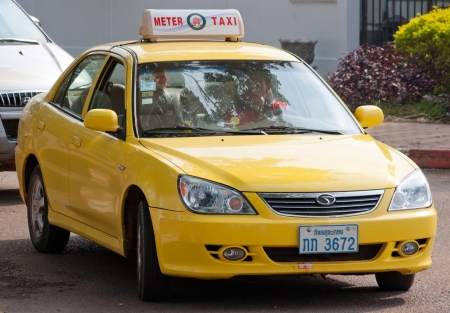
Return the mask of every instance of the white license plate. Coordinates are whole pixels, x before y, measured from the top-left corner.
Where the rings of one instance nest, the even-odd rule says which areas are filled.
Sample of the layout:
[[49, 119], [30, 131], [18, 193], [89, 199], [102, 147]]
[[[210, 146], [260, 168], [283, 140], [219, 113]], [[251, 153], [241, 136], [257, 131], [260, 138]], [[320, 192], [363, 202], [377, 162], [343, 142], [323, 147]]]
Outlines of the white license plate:
[[337, 253], [353, 253], [358, 252], [359, 247], [358, 242], [358, 225], [354, 224], [347, 224], [343, 225], [329, 225], [307, 226], [299, 226], [299, 253], [302, 254]]

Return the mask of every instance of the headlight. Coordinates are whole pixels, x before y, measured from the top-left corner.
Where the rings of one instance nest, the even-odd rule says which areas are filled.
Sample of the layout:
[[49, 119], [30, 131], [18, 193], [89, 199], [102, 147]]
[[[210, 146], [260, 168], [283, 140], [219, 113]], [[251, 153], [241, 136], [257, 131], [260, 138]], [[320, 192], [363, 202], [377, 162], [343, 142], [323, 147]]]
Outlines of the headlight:
[[388, 211], [425, 208], [431, 206], [432, 202], [432, 198], [429, 185], [427, 180], [421, 170], [417, 170], [405, 177], [403, 180], [397, 187], [394, 194], [389, 207]]
[[201, 179], [188, 176], [179, 176], [178, 183], [178, 188], [181, 199], [188, 209], [196, 213], [217, 214], [257, 214], [244, 197], [238, 192], [230, 188]]

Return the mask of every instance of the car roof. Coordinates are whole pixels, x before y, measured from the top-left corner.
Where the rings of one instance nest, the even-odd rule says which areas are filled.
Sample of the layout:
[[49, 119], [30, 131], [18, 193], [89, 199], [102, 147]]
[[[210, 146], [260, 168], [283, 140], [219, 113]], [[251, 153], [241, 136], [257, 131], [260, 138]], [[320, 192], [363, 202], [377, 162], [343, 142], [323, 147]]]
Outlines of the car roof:
[[236, 42], [209, 40], [163, 40], [155, 42], [141, 41], [127, 42], [123, 42], [99, 46], [95, 47], [89, 50], [110, 49], [115, 46], [126, 47], [134, 52], [137, 57], [138, 63], [179, 61], [202, 60], [265, 60], [288, 61], [300, 61], [295, 56], [283, 50], [273, 47], [257, 43], [241, 42], [243, 41]]

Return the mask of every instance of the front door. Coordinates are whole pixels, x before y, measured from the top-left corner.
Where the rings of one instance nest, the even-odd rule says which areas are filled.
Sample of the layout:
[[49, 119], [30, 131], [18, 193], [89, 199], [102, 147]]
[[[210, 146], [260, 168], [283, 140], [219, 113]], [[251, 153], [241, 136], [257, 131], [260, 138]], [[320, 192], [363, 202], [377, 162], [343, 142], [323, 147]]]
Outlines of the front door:
[[[119, 135], [87, 129], [81, 120], [73, 126], [72, 139], [72, 147], [69, 151], [69, 163], [70, 167], [69, 178], [69, 199], [71, 208], [75, 213], [78, 219], [82, 222], [113, 237], [120, 237], [120, 228], [117, 224], [120, 220], [119, 216], [120, 212], [119, 208], [121, 184], [121, 166], [123, 162], [125, 140], [119, 139]], [[103, 69], [100, 80], [90, 93], [89, 104], [86, 104], [83, 110], [83, 115], [90, 110], [99, 108], [115, 110], [121, 122], [125, 110], [124, 95], [125, 86], [124, 73], [124, 67], [121, 62], [112, 58]]]

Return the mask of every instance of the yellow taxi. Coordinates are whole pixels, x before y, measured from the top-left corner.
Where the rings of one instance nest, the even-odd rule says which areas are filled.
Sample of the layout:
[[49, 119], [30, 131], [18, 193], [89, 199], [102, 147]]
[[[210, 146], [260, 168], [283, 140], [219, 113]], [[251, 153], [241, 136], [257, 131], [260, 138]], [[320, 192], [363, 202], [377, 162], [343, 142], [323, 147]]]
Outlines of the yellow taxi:
[[335, 274], [373, 274], [382, 290], [408, 290], [413, 283], [415, 273], [429, 268], [436, 231], [437, 216], [427, 180], [418, 166], [400, 152], [372, 138], [364, 129], [383, 122], [383, 113], [375, 106], [360, 106], [353, 115], [319, 75], [297, 56], [273, 47], [241, 41], [244, 31], [242, 18], [237, 10], [144, 10], [139, 27], [139, 40], [96, 46], [81, 54], [62, 75], [48, 93], [37, 95], [26, 105], [20, 120], [16, 164], [22, 198], [27, 204], [30, 236], [34, 247], [41, 252], [61, 252], [67, 244], [70, 232], [76, 233], [128, 258], [136, 259], [139, 298], [144, 301], [169, 299], [171, 276], [205, 279], [225, 279], [237, 276]]

